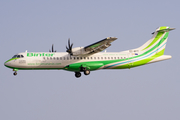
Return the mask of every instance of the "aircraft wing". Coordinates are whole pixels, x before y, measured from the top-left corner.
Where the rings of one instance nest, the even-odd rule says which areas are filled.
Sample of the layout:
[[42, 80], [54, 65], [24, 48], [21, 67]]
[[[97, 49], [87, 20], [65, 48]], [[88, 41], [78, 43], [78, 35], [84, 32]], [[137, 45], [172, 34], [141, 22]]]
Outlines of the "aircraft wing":
[[117, 38], [115, 37], [108, 37], [104, 39], [92, 44], [85, 47], [84, 48], [85, 52], [89, 54], [97, 53], [102, 51], [110, 46], [111, 46], [111, 42], [115, 41]]

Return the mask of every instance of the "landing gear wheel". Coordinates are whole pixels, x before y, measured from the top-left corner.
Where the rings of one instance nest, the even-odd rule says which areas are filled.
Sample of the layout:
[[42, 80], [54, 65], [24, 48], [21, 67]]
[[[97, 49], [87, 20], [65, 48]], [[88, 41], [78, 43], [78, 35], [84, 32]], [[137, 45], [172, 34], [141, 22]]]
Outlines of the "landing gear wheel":
[[16, 76], [17, 74], [17, 72], [14, 72], [13, 75]]
[[75, 77], [79, 78], [80, 76], [81, 78], [81, 73], [79, 72], [75, 72]]
[[85, 70], [84, 73], [85, 75], [89, 75], [90, 73], [90, 71], [89, 70]]

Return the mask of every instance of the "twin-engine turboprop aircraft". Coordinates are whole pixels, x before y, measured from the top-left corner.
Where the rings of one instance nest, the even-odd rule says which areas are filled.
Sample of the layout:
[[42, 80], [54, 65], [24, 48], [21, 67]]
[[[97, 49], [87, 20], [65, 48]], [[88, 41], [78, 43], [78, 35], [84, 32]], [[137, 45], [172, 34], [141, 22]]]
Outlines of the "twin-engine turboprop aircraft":
[[83, 47], [72, 48], [73, 44], [70, 44], [70, 40], [68, 40], [68, 47], [66, 46], [67, 51], [65, 52], [57, 52], [53, 50], [53, 45], [52, 47], [52, 51], [46, 52], [27, 52], [19, 53], [15, 55], [10, 59], [4, 63], [5, 66], [14, 70], [14, 75], [17, 75], [17, 71], [20, 70], [43, 70], [56, 69], [58, 70], [63, 69], [63, 70], [75, 72], [75, 75], [77, 78], [81, 76], [81, 72], [84, 72], [85, 75], [89, 75], [91, 70], [92, 71], [103, 69], [122, 69], [135, 67], [143, 65], [168, 59], [172, 58], [171, 57], [170, 55], [164, 55], [164, 52], [166, 45], [169, 33], [170, 30], [174, 30], [176, 28], [172, 28], [165, 26], [162, 27], [160, 27], [153, 32], [153, 37], [145, 43], [145, 44], [138, 48], [120, 52], [100, 52], [102, 51], [110, 46], [111, 46], [111, 42], [115, 41], [117, 38], [113, 37], [109, 37], [90, 45]]

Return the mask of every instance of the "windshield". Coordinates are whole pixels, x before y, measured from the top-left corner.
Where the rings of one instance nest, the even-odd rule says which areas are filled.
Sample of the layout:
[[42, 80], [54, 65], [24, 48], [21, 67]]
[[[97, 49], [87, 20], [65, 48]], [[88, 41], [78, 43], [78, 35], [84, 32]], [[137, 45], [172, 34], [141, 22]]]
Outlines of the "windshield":
[[15, 55], [11, 58], [16, 58], [18, 56], [16, 55]]
[[25, 56], [21, 55], [15, 55], [11, 58], [23, 58]]

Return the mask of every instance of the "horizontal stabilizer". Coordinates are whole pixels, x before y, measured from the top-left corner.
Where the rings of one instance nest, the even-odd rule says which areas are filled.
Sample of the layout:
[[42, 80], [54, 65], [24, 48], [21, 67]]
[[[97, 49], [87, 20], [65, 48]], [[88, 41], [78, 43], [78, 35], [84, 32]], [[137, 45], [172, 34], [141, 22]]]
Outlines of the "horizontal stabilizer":
[[157, 30], [157, 32], [168, 32], [175, 29], [176, 28], [164, 28], [166, 29]]

